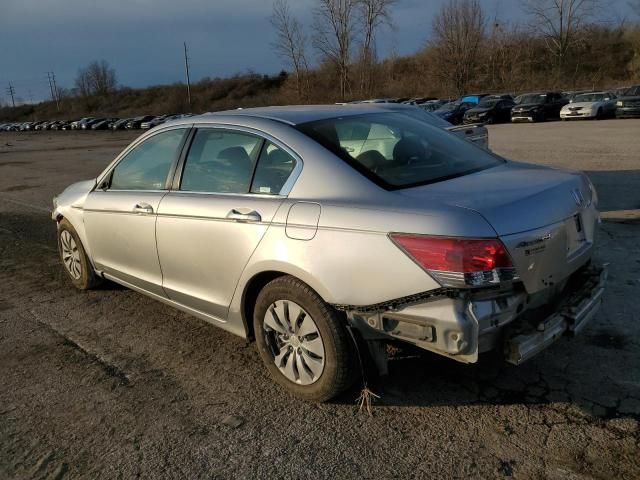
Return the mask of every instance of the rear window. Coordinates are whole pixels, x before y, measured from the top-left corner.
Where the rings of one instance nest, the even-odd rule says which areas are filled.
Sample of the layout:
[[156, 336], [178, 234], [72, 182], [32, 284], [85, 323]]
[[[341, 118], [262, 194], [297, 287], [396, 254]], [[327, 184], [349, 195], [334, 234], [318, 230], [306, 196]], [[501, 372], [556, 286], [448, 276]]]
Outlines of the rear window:
[[504, 160], [444, 130], [408, 114], [394, 112], [390, 113], [357, 115], [316, 121], [298, 125], [298, 129], [337, 155], [377, 184], [389, 190], [413, 187], [460, 176], [502, 164]]

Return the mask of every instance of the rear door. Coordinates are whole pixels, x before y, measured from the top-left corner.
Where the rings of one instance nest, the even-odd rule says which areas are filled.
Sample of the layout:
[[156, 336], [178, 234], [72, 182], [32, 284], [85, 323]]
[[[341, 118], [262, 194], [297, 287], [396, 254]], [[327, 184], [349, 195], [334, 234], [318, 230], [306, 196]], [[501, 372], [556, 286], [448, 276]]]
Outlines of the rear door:
[[181, 127], [164, 130], [147, 138], [130, 149], [102, 181], [98, 188], [89, 194], [84, 206], [84, 222], [92, 259], [98, 269], [117, 279], [163, 297], [162, 276], [158, 259], [155, 236], [156, 215], [160, 201], [168, 190], [168, 182], [172, 175], [187, 129]]
[[287, 181], [299, 162], [282, 147], [251, 132], [238, 129], [204, 127], [196, 131], [193, 140], [178, 169], [172, 191], [165, 196], [159, 206], [156, 232], [159, 258], [163, 274], [163, 288], [172, 300], [224, 321], [239, 278], [248, 260], [260, 241], [287, 193]]

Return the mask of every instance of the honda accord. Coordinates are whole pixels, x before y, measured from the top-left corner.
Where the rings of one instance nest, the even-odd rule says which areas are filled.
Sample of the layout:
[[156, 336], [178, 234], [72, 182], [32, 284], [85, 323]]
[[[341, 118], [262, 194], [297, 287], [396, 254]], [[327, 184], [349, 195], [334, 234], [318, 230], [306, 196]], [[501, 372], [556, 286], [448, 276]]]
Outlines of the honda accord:
[[272, 378], [294, 394], [311, 401], [326, 401], [350, 386], [359, 376], [357, 355], [370, 355], [382, 373], [386, 367], [385, 342], [402, 342], [466, 363], [476, 363], [481, 353], [499, 348], [513, 365], [524, 362], [562, 336], [578, 333], [596, 313], [605, 287], [606, 269], [592, 260], [598, 215], [596, 190], [584, 174], [507, 160], [406, 112], [366, 105], [273, 107], [222, 112], [169, 121], [137, 138], [97, 178], [73, 184], [54, 199], [53, 219], [57, 224], [59, 251], [67, 277], [79, 289], [90, 289], [107, 278], [255, 342], [258, 352]]

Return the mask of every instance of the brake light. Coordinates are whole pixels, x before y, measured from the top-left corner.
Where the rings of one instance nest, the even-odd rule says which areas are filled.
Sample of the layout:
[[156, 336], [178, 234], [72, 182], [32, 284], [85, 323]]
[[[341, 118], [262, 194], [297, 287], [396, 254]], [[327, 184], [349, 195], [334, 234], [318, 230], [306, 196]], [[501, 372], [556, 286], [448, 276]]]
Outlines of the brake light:
[[391, 239], [408, 255], [432, 275], [442, 285], [459, 287], [470, 286], [481, 286], [495, 284], [505, 280], [511, 280], [515, 278], [515, 270], [510, 256], [501, 241], [497, 239], [472, 239], [402, 234], [391, 234]]

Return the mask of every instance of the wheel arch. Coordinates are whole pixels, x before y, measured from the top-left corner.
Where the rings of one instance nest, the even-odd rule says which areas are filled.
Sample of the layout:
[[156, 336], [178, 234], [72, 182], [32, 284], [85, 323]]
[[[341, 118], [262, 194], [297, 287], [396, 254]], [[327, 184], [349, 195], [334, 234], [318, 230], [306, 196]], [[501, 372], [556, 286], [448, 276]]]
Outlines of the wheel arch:
[[266, 269], [256, 273], [245, 282], [242, 291], [239, 308], [241, 317], [245, 328], [247, 339], [254, 339], [253, 318], [253, 314], [256, 300], [259, 293], [267, 284], [278, 277], [287, 276], [293, 277], [307, 285], [313, 290], [325, 301], [327, 301], [327, 292], [319, 285], [309, 279], [309, 275], [304, 272], [301, 274], [288, 268], [276, 268]]

